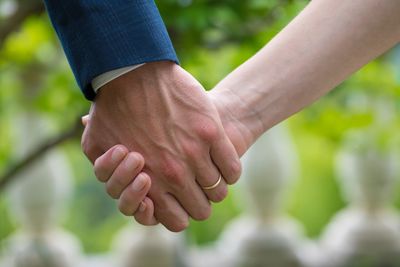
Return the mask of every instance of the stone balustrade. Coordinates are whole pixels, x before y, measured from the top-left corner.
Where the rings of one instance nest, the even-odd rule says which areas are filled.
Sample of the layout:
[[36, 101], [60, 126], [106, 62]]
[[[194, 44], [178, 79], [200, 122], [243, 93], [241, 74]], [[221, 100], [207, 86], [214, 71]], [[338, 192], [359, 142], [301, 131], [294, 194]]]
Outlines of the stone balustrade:
[[[327, 227], [319, 240], [310, 240], [304, 235], [301, 223], [285, 214], [283, 204], [291, 185], [299, 175], [297, 157], [286, 128], [278, 126], [262, 136], [243, 158], [244, 172], [238, 187], [242, 193], [237, 202], [245, 207], [242, 215], [230, 222], [216, 242], [205, 247], [187, 246], [184, 234], [173, 234], [160, 227], [133, 227], [131, 222], [115, 236], [111, 251], [103, 255], [84, 255], [79, 240], [60, 226], [61, 217], [73, 189], [71, 173], [65, 157], [60, 151], [53, 151], [42, 160], [21, 174], [23, 178], [13, 185], [8, 194], [11, 205], [10, 210], [19, 226], [18, 230], [4, 242], [5, 250], [0, 259], [0, 267], [176, 267], [215, 267], [219, 266], [236, 267], [393, 267], [400, 266], [400, 221], [398, 212], [391, 207], [393, 191], [399, 171], [396, 156], [390, 151], [377, 151], [370, 142], [361, 143], [362, 149], [344, 145], [337, 158], [337, 170], [343, 193], [349, 204], [343, 211], [339, 212]], [[31, 117], [25, 117], [22, 124], [31, 136], [41, 136], [44, 127]], [[18, 153], [23, 153], [39, 140], [32, 137], [21, 142]]]

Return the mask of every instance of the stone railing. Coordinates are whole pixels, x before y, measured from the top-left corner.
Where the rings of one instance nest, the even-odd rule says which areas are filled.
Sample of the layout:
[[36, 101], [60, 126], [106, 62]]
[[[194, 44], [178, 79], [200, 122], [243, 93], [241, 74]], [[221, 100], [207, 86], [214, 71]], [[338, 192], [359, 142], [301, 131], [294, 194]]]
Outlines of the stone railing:
[[[206, 247], [188, 247], [182, 234], [172, 234], [160, 227], [136, 227], [128, 226], [115, 237], [115, 246], [108, 254], [88, 256], [83, 254], [79, 240], [60, 226], [60, 218], [72, 189], [70, 171], [65, 163], [66, 159], [60, 151], [54, 151], [21, 175], [25, 176], [13, 185], [9, 193], [10, 209], [20, 227], [3, 245], [5, 250], [0, 261], [0, 267], [167, 267], [177, 266], [204, 267], [222, 266], [243, 267], [361, 267], [365, 266], [382, 267], [400, 267], [400, 221], [398, 213], [390, 206], [396, 178], [398, 164], [395, 155], [389, 152], [379, 152], [367, 143], [362, 144], [362, 150], [345, 145], [337, 158], [337, 170], [343, 192], [349, 203], [348, 207], [337, 214], [321, 236], [320, 240], [310, 240], [304, 236], [300, 223], [284, 214], [282, 203], [286, 196], [287, 190], [298, 174], [296, 154], [287, 131], [282, 125], [271, 130], [259, 139], [244, 157], [244, 172], [239, 186], [243, 195], [241, 199], [246, 207], [245, 212], [229, 224], [215, 243]], [[39, 135], [44, 128], [30, 118], [22, 122], [32, 137], [36, 131]], [[22, 139], [19, 153], [23, 153], [39, 140], [32, 138]]]

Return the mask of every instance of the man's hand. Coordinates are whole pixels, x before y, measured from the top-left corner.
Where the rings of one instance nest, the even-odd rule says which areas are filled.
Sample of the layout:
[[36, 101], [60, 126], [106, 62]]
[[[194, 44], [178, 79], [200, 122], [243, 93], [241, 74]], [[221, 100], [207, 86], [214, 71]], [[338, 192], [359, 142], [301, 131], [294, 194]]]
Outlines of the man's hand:
[[[208, 218], [211, 210], [208, 199], [215, 202], [223, 200], [227, 193], [227, 187], [224, 181], [215, 189], [202, 191], [200, 186], [209, 186], [216, 182], [221, 173], [228, 185], [236, 182], [240, 175], [241, 167], [237, 153], [224, 131], [216, 109], [199, 83], [189, 74], [177, 65], [170, 62], [158, 62], [147, 64], [109, 83], [100, 90], [90, 112], [90, 120], [85, 130], [82, 140], [82, 148], [92, 163], [107, 150], [117, 144], [123, 144], [131, 151], [138, 151], [145, 159], [144, 172], [150, 176], [152, 183], [149, 196], [154, 202], [155, 217], [171, 231], [180, 231], [187, 227], [189, 215], [193, 218], [199, 220]], [[108, 193], [116, 198], [120, 197], [110, 192]]]
[[[116, 145], [96, 160], [94, 166], [95, 173], [99, 180], [105, 183], [109, 192], [116, 192], [119, 199], [119, 209], [124, 214], [133, 214], [137, 222], [144, 225], [154, 225], [158, 223], [154, 215], [154, 205], [152, 200], [146, 196], [151, 186], [145, 186], [147, 175], [141, 172], [144, 164], [144, 160], [142, 156], [135, 152], [129, 152], [129, 154], [135, 155], [136, 161], [132, 161], [130, 165], [125, 164], [125, 160], [120, 159], [118, 151], [128, 155], [128, 149], [121, 145]], [[241, 155], [254, 143], [257, 137], [257, 133], [249, 129], [257, 129], [257, 125], [253, 125], [248, 119], [255, 112], [239, 102], [240, 99], [229, 90], [218, 89], [210, 92], [208, 95], [216, 106], [226, 133], [233, 144], [238, 154]], [[89, 114], [82, 119], [85, 127], [90, 119]], [[141, 182], [144, 186], [140, 186], [140, 190], [135, 189]], [[122, 182], [117, 183], [113, 180], [117, 179]]]

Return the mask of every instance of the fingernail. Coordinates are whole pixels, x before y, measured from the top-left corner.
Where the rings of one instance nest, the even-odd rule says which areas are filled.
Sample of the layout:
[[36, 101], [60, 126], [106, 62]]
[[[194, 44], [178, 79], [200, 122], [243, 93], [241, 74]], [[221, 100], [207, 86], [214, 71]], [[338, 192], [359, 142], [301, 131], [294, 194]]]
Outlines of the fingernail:
[[146, 180], [144, 176], [140, 174], [139, 174], [133, 182], [132, 185], [132, 189], [137, 192], [139, 192], [143, 190], [146, 184]]
[[139, 212], [144, 212], [146, 209], [146, 204], [142, 201], [139, 207]]
[[137, 159], [134, 155], [130, 153], [125, 160], [124, 165], [125, 163], [125, 168], [130, 171], [131, 171], [136, 168], [135, 167], [137, 164]]
[[120, 147], [116, 147], [118, 148], [115, 148], [112, 154], [111, 158], [114, 163], [116, 163], [120, 161], [125, 155], [125, 150]]

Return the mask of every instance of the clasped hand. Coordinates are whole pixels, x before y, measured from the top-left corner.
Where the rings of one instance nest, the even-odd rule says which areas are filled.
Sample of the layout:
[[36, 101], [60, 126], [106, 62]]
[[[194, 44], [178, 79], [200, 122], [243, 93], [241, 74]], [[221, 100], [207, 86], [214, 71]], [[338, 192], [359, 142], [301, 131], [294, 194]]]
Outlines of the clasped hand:
[[[122, 213], [129, 216], [134, 215], [138, 222], [145, 225], [152, 225], [159, 222], [172, 231], [181, 231], [188, 226], [190, 217], [196, 220], [203, 220], [209, 218], [211, 211], [210, 201], [220, 202], [227, 196], [227, 184], [234, 184], [241, 174], [241, 166], [237, 150], [242, 151], [251, 143], [245, 133], [244, 126], [239, 124], [234, 125], [235, 120], [229, 116], [229, 108], [225, 113], [225, 126], [220, 118], [222, 110], [217, 110], [213, 100], [193, 77], [173, 62], [158, 62], [147, 64], [136, 70], [122, 76], [103, 87], [98, 94], [92, 106], [82, 139], [82, 150], [94, 165], [95, 174], [99, 180], [105, 184], [107, 193], [113, 198], [119, 200], [119, 208]], [[224, 179], [213, 189], [203, 189], [216, 183], [220, 175]]]

